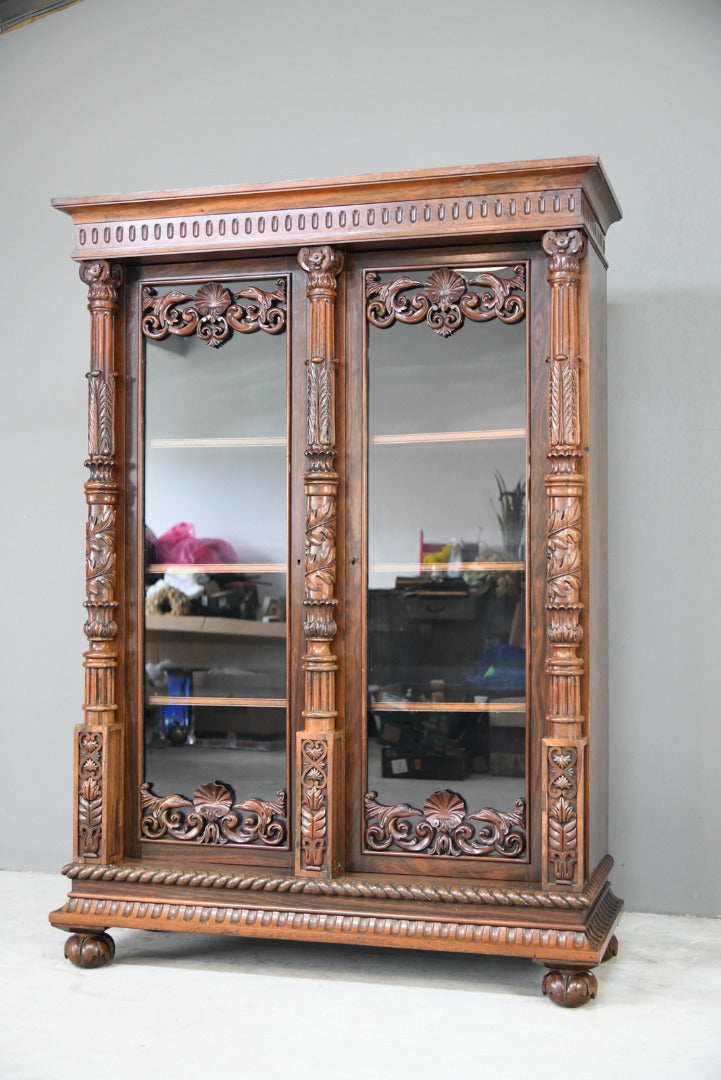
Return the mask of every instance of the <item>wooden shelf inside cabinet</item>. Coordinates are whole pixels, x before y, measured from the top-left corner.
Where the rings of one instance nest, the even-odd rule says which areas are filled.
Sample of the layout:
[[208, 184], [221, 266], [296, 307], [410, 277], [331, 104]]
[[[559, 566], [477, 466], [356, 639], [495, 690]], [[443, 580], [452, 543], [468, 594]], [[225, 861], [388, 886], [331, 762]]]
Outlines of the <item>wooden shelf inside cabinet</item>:
[[265, 573], [272, 574], [286, 573], [286, 565], [281, 563], [203, 563], [191, 564], [169, 563], [154, 563], [147, 566], [147, 573], [158, 574], [174, 573], [184, 575], [202, 574], [213, 575], [252, 575]]
[[284, 698], [264, 698], [207, 696], [191, 695], [186, 697], [163, 695], [151, 695], [148, 699], [148, 705], [169, 706], [225, 707], [262, 708], [285, 708], [288, 704]]
[[248, 436], [246, 437], [212, 437], [182, 438], [156, 438], [151, 440], [150, 448], [155, 450], [162, 449], [166, 450], [185, 449], [231, 449], [248, 448], [253, 449], [273, 447], [287, 447], [287, 439], [283, 436]]
[[[70, 934], [65, 953], [79, 967], [98, 967], [114, 956], [109, 926], [523, 957], [549, 966], [542, 991], [559, 1005], [581, 1006], [597, 994], [593, 968], [616, 953], [614, 932], [622, 907], [609, 885], [607, 749], [605, 234], [621, 213], [599, 160], [590, 156], [240, 187], [59, 199], [53, 205], [71, 216], [90, 315], [84, 711], [74, 733], [74, 829], [70, 895], [50, 921]], [[228, 546], [169, 548], [144, 541], [144, 524], [184, 520]], [[172, 591], [173, 575], [217, 578], [221, 597], [192, 609]], [[160, 581], [155, 609], [204, 611], [204, 615], [145, 614], [145, 586]], [[161, 564], [167, 553], [234, 560], [227, 563]], [[260, 611], [289, 622], [254, 621]]]
[[413, 433], [381, 434], [370, 436], [371, 445], [410, 445], [419, 444], [423, 445], [473, 442], [480, 441], [494, 441], [512, 439], [526, 439], [526, 428], [508, 429], [451, 431]]
[[285, 641], [287, 634], [286, 624], [281, 622], [267, 622], [208, 616], [162, 614], [145, 616], [146, 633], [154, 632], [221, 636], [281, 641]]
[[435, 712], [439, 713], [450, 712], [470, 713], [475, 712], [482, 713], [493, 712], [526, 713], [526, 704], [518, 702], [511, 703], [499, 701], [481, 703], [477, 702], [454, 702], [450, 701], [434, 702], [417, 702], [411, 701], [395, 702], [384, 701], [373, 703], [371, 707], [374, 712]]
[[[386, 572], [406, 573], [419, 575], [433, 572], [446, 573], [450, 570], [456, 570], [460, 573], [469, 571], [488, 572], [513, 572], [526, 570], [525, 563], [521, 561], [474, 561], [452, 564], [447, 562], [437, 563], [400, 563], [372, 563], [371, 570], [378, 572]], [[419, 580], [417, 588], [423, 589], [423, 582]], [[448, 595], [447, 592], [432, 594], [438, 596]]]

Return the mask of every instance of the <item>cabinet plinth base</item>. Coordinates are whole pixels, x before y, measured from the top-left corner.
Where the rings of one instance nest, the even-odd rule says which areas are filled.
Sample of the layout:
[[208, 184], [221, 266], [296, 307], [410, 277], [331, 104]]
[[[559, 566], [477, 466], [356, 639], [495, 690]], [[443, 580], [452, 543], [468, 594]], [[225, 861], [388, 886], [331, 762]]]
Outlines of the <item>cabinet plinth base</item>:
[[94, 968], [103, 966], [111, 962], [115, 953], [115, 945], [111, 936], [104, 932], [80, 932], [72, 935], [65, 943], [64, 954], [74, 965], [84, 968]]
[[[346, 876], [324, 884], [303, 878], [218, 875], [206, 872], [160, 870], [136, 864], [99, 865], [73, 864], [65, 869], [74, 886], [64, 907], [50, 914], [52, 925], [73, 932], [79, 942], [71, 947], [84, 959], [69, 958], [83, 966], [98, 966], [112, 958], [112, 941], [103, 960], [100, 956], [107, 926], [391, 947], [525, 957], [553, 968], [544, 981], [544, 992], [555, 1001], [569, 1005], [580, 1005], [595, 995], [596, 982], [589, 969], [597, 966], [608, 952], [613, 931], [623, 907], [605, 880], [612, 861], [603, 860], [585, 892], [564, 894], [517, 886], [468, 887], [465, 891], [456, 885]], [[83, 958], [94, 950], [99, 955], [93, 965]]]

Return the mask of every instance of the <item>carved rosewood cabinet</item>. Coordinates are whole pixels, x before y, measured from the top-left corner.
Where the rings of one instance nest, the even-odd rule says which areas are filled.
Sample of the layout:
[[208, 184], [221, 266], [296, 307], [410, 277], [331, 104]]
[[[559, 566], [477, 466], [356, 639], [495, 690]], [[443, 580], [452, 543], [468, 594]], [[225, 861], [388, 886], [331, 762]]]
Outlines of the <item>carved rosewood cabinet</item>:
[[85, 713], [75, 733], [74, 858], [64, 869], [72, 891], [50, 922], [71, 933], [65, 955], [88, 968], [112, 959], [111, 926], [527, 956], [548, 966], [543, 991], [561, 1005], [580, 1006], [596, 994], [593, 967], [616, 951], [613, 931], [622, 907], [606, 882], [612, 863], [606, 849], [605, 232], [621, 214], [598, 160], [578, 158], [244, 188], [55, 200], [75, 223], [75, 257], [88, 290], [90, 323]]

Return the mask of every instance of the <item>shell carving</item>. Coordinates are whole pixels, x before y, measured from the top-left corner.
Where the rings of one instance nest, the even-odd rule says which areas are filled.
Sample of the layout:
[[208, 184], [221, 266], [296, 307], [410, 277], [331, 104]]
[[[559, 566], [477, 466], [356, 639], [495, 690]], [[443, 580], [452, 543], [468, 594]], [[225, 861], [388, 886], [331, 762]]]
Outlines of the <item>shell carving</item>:
[[230, 305], [232, 298], [230, 292], [219, 283], [211, 282], [200, 287], [195, 297], [195, 306], [201, 316], [215, 319], [222, 315]]
[[423, 814], [433, 827], [439, 829], [444, 832], [448, 832], [462, 823], [466, 812], [466, 805], [462, 798], [456, 793], [448, 790], [434, 793], [426, 799], [423, 808]]
[[231, 793], [225, 786], [217, 782], [212, 782], [198, 787], [193, 796], [193, 802], [198, 812], [211, 821], [216, 821], [222, 818], [231, 808], [233, 801]]
[[447, 269], [440, 269], [430, 274], [426, 282], [426, 293], [431, 302], [445, 312], [461, 298], [466, 291], [466, 284], [463, 278], [457, 272]]

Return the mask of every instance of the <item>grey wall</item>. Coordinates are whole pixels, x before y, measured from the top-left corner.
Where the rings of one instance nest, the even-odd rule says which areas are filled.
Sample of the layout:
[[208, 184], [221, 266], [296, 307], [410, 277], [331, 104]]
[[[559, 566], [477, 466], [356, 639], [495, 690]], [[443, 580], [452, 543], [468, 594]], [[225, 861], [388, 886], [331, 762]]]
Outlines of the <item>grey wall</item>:
[[627, 215], [609, 234], [610, 553], [611, 831], [615, 886], [634, 910], [720, 914], [721, 872], [717, 834], [721, 749], [717, 672], [721, 650], [719, 537], [721, 437], [721, 267], [718, 256], [721, 9], [714, 0], [600, 0], [408, 2], [333, 2], [190, 0], [88, 0], [0, 37], [1, 244], [0, 276], [3, 446], [1, 778], [3, 867], [54, 869], [70, 852], [71, 727], [80, 717], [82, 626], [87, 325], [83, 288], [69, 259], [71, 222], [49, 208], [50, 196], [210, 185], [591, 153], [600, 153]]

